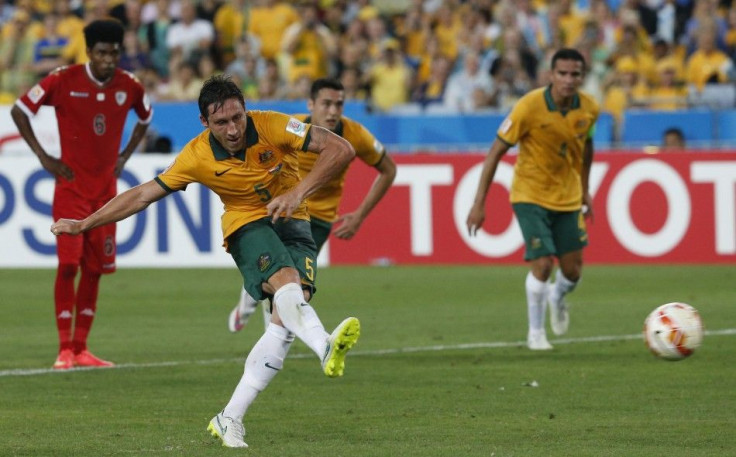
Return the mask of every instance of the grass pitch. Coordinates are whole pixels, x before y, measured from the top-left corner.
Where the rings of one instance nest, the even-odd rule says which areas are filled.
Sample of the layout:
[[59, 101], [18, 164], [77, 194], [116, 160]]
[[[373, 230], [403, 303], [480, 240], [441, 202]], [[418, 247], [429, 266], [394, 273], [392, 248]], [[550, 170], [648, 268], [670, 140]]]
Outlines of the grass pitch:
[[[0, 270], [0, 406], [0, 456], [205, 456], [241, 454], [255, 456], [485, 456], [734, 456], [736, 412], [736, 267], [724, 266], [586, 266], [582, 285], [570, 296], [572, 327], [564, 339], [550, 339], [556, 350], [548, 353], [530, 352], [522, 346], [526, 335], [525, 267], [333, 267], [320, 270], [314, 305], [329, 331], [348, 314], [361, 318], [363, 336], [347, 360], [345, 377], [331, 380], [322, 375], [317, 358], [301, 343], [294, 344], [284, 369], [252, 406], [245, 418], [247, 450], [225, 450], [204, 431], [210, 418], [224, 406], [240, 377], [245, 356], [264, 328], [258, 313], [239, 335], [227, 332], [226, 318], [238, 295], [239, 281], [237, 270], [124, 270], [103, 279], [96, 322], [89, 343], [92, 351], [119, 364], [117, 368], [54, 373], [49, 370], [57, 351], [52, 298], [54, 270]], [[703, 346], [688, 360], [673, 363], [655, 359], [645, 348], [640, 334], [644, 318], [656, 305], [681, 300], [698, 308], [708, 331]]]

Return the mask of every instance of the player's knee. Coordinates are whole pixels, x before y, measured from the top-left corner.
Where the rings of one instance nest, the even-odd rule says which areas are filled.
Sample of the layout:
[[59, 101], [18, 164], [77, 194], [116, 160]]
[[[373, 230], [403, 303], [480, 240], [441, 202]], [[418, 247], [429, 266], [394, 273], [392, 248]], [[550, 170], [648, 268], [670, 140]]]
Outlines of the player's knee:
[[73, 263], [60, 263], [58, 267], [57, 273], [60, 278], [65, 279], [72, 279], [76, 277], [79, 266]]

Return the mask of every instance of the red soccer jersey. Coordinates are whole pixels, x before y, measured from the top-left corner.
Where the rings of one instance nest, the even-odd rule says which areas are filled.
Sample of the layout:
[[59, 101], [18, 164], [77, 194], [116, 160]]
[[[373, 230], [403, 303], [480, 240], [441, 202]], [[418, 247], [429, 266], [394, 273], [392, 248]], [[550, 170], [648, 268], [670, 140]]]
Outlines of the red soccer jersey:
[[110, 80], [103, 84], [94, 78], [87, 64], [59, 67], [33, 87], [15, 103], [29, 116], [35, 115], [42, 104], [55, 107], [60, 137], [62, 161], [72, 169], [75, 177], [72, 182], [58, 177], [56, 185], [73, 189], [77, 195], [93, 200], [110, 198], [116, 194], [116, 181], [114, 170], [120, 150], [122, 133], [129, 110], [133, 108], [142, 123], [149, 123], [152, 117], [152, 108], [141, 84], [131, 73], [118, 69]]

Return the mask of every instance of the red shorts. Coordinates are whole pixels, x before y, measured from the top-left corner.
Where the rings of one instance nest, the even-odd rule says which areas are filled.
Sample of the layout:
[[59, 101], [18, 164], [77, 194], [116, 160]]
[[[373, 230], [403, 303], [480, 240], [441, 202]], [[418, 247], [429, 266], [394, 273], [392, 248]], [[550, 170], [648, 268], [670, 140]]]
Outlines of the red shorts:
[[[73, 264], [80, 265], [91, 271], [103, 274], [112, 273], [116, 270], [116, 244], [115, 240], [116, 224], [111, 223], [74, 236], [64, 235], [57, 237], [57, 256], [60, 264]], [[81, 220], [93, 213], [105, 204], [109, 200], [88, 200], [67, 189], [60, 189], [56, 187], [52, 211], [54, 221], [63, 218]]]

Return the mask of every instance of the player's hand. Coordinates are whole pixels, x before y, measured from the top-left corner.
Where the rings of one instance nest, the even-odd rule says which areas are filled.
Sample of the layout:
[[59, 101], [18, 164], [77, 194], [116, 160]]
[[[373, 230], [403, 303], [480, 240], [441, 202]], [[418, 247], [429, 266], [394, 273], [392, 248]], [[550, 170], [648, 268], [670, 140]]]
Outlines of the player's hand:
[[484, 208], [478, 208], [475, 206], [473, 206], [470, 211], [467, 218], [466, 223], [468, 230], [468, 234], [471, 236], [475, 236], [477, 232], [482, 226], [485, 219], [485, 212]]
[[54, 176], [63, 178], [69, 181], [73, 181], [74, 177], [73, 171], [63, 162], [59, 159], [48, 155], [43, 155], [40, 159], [42, 167]]
[[53, 235], [59, 236], [63, 234], [76, 235], [81, 233], [81, 221], [77, 220], [69, 219], [60, 219], [51, 226], [50, 230]]
[[583, 200], [583, 205], [581, 210], [584, 217], [592, 222], [594, 221], [593, 202], [592, 196], [588, 193], [586, 193]]
[[334, 235], [338, 238], [348, 240], [352, 238], [357, 232], [362, 224], [362, 220], [357, 213], [353, 212], [340, 216], [335, 223], [343, 223], [334, 231]]
[[267, 205], [267, 215], [272, 217], [272, 222], [276, 222], [281, 216], [286, 220], [290, 219], [294, 212], [299, 206], [301, 203], [302, 199], [292, 191], [293, 192], [288, 192], [277, 197], [270, 201]]

